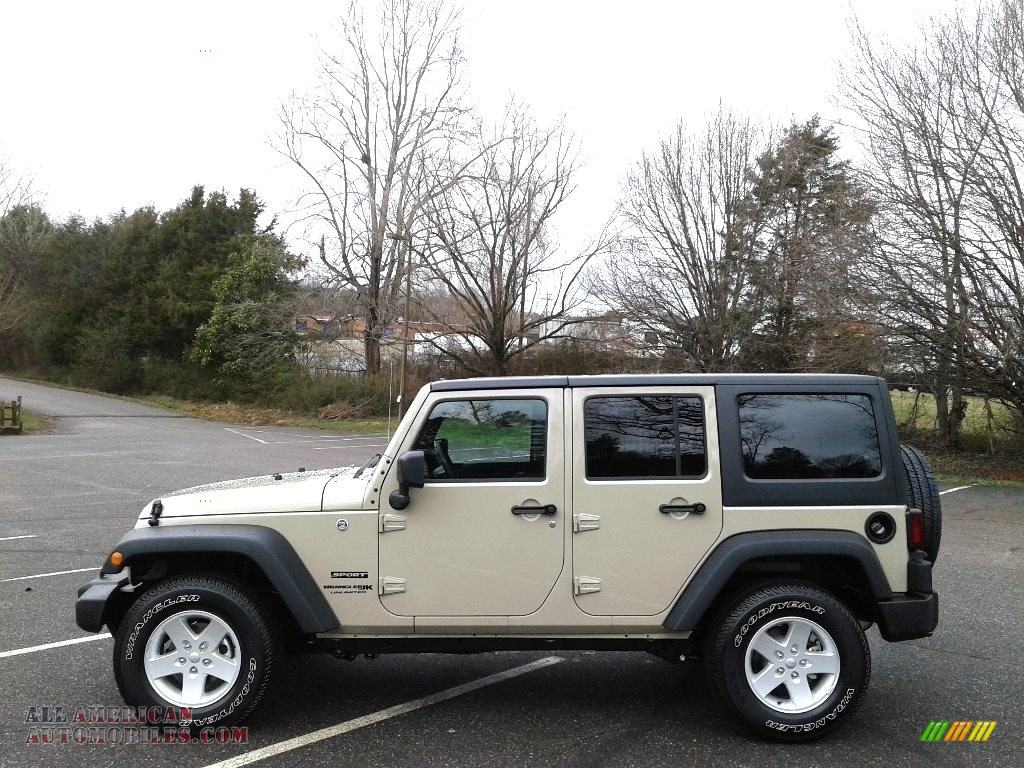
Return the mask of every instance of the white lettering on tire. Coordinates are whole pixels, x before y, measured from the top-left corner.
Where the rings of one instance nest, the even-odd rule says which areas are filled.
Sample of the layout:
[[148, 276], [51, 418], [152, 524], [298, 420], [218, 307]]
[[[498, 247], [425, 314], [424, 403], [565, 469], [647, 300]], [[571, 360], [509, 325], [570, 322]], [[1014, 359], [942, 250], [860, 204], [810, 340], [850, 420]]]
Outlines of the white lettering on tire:
[[809, 732], [817, 729], [834, 720], [845, 709], [855, 692], [855, 688], [848, 688], [843, 697], [832, 711], [818, 719], [807, 723], [795, 724], [778, 723], [772, 720], [767, 720], [764, 724], [768, 727], [781, 732]]
[[134, 647], [139, 634], [149, 620], [155, 615], [164, 609], [170, 606], [190, 602], [196, 602], [200, 600], [200, 595], [196, 594], [187, 594], [169, 598], [150, 608], [142, 618], [135, 626], [126, 643], [124, 659], [129, 660], [133, 659]]
[[820, 615], [825, 613], [825, 609], [817, 605], [812, 605], [805, 601], [798, 601], [794, 600], [774, 603], [766, 607], [751, 615], [743, 624], [734, 639], [734, 647], [739, 648], [743, 641], [744, 637], [748, 632], [756, 623], [776, 610], [795, 609], [807, 610]]
[[249, 692], [256, 676], [257, 666], [255, 658], [250, 658], [249, 667], [246, 681], [237, 695], [228, 707], [216, 713], [203, 718], [182, 720], [179, 725], [183, 727], [188, 726], [202, 726], [221, 720], [231, 714], [242, 702]]

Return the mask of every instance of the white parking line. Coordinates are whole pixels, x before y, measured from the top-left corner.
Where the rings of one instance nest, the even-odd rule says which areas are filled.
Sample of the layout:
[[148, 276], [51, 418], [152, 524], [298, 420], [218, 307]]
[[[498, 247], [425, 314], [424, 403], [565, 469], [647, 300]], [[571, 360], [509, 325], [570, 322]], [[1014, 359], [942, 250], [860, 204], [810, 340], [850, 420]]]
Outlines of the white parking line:
[[19, 536], [0, 537], [0, 541], [5, 541], [22, 539], [26, 539], [37, 538], [39, 535], [17, 535]]
[[940, 491], [939, 495], [943, 495], [951, 493], [962, 490], [968, 489], [975, 486], [971, 485], [965, 485], [963, 486], [955, 487], [944, 491]]
[[364, 443], [357, 446], [347, 445], [333, 445], [317, 447], [314, 447], [310, 450], [334, 450], [352, 448], [374, 448], [385, 447], [389, 444], [385, 442], [378, 443]]
[[0, 583], [53, 576], [84, 572], [89, 571], [98, 571], [98, 567], [92, 567], [79, 569], [45, 573], [4, 579], [0, 579]]
[[249, 435], [237, 430], [229, 428], [223, 428], [229, 432], [250, 439], [263, 444], [266, 444], [266, 441]]
[[285, 437], [292, 437], [303, 438], [299, 440], [291, 440], [263, 439], [237, 429], [222, 428], [229, 432], [263, 444], [278, 445], [300, 445], [314, 443], [341, 443], [364, 444], [379, 442], [383, 444], [387, 443], [388, 438], [381, 436], [345, 436], [333, 437], [313, 435], [302, 435], [261, 430], [252, 430], [250, 431], [270, 438]]
[[209, 765], [204, 768], [238, 768], [271, 757], [371, 725], [427, 706], [445, 701], [475, 690], [561, 662], [563, 658], [553, 656], [542, 659], [417, 699], [350, 720], [255, 750]]
[[0, 652], [0, 658], [4, 658], [21, 655], [53, 648], [94, 641], [111, 638], [112, 634], [106, 633], [98, 634], [35, 646]]
[[360, 444], [370, 442], [385, 442], [387, 438], [381, 437], [363, 437], [341, 438], [309, 438], [302, 440], [275, 440], [265, 441], [269, 444], [278, 445], [301, 445], [313, 443], [317, 444], [322, 443], [345, 443]]
[[344, 440], [367, 439], [375, 439], [384, 436], [374, 435], [349, 435], [334, 433], [337, 437], [329, 437], [324, 434], [322, 429], [320, 435], [314, 434], [308, 434], [286, 433], [270, 430], [251, 429], [250, 431], [256, 434], [267, 435], [278, 437], [294, 437], [303, 438], [307, 440]]

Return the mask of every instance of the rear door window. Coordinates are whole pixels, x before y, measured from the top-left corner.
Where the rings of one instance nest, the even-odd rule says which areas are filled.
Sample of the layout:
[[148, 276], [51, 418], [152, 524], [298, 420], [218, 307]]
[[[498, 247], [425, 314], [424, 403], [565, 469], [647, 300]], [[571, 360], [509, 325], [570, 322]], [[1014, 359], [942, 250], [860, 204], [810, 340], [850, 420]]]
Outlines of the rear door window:
[[586, 476], [590, 479], [661, 479], [702, 477], [706, 471], [706, 455], [703, 401], [700, 397], [684, 396], [653, 395], [629, 397], [594, 397], [587, 400], [584, 407], [584, 425], [586, 448]]

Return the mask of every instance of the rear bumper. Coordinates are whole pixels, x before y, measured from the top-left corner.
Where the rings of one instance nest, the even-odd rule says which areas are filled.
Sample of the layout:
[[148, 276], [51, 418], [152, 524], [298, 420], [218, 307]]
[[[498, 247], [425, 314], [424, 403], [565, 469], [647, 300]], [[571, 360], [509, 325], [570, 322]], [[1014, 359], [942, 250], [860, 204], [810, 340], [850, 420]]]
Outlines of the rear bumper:
[[877, 603], [879, 614], [878, 624], [882, 637], [890, 642], [914, 639], [930, 636], [938, 624], [938, 594], [932, 593], [921, 595], [910, 594]]
[[878, 625], [883, 638], [888, 641], [900, 641], [930, 636], [938, 624], [938, 595], [932, 590], [931, 565], [923, 552], [916, 551], [911, 553], [907, 571], [907, 583], [908, 593], [891, 599], [878, 602]]
[[78, 598], [75, 605], [76, 622], [81, 629], [90, 632], [99, 632], [107, 622], [107, 609], [113, 597], [124, 587], [130, 585], [130, 572], [126, 569], [116, 574], [104, 574], [79, 588], [78, 593]]

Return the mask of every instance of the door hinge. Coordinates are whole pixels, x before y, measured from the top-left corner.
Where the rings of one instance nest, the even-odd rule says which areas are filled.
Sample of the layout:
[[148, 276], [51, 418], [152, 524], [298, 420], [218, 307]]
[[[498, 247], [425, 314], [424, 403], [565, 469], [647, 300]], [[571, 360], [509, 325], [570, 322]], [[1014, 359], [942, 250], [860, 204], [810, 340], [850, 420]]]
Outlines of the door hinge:
[[379, 594], [383, 596], [391, 594], [405, 593], [406, 580], [401, 578], [384, 576], [380, 578], [380, 589]]
[[577, 513], [573, 515], [573, 528], [574, 532], [579, 532], [591, 530], [596, 530], [600, 528], [600, 516], [587, 513]]
[[379, 515], [379, 532], [397, 531], [405, 529], [406, 517], [393, 514], [388, 513]]
[[601, 580], [598, 578], [579, 576], [573, 578], [573, 586], [574, 594], [578, 595], [592, 593], [601, 591]]

